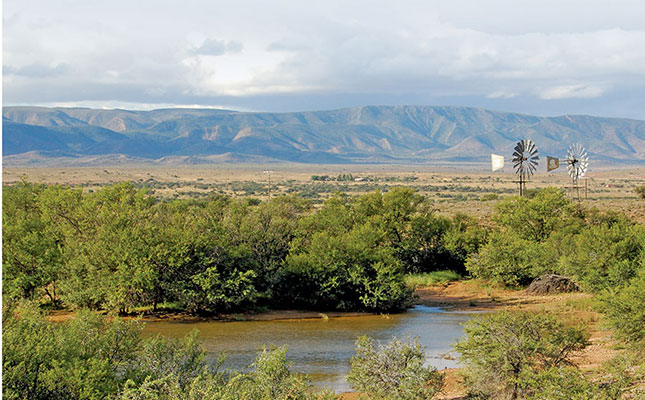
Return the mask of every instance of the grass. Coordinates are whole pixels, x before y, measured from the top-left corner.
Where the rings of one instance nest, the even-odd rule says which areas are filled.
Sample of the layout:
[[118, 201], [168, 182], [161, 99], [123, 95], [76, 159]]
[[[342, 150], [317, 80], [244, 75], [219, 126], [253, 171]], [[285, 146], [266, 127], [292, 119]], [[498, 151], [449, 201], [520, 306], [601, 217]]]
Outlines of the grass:
[[[262, 171], [268, 168], [276, 172], [271, 177], [271, 194], [276, 196], [296, 193], [317, 205], [337, 191], [353, 196], [376, 190], [386, 191], [398, 186], [410, 187], [433, 201], [434, 208], [438, 214], [449, 216], [462, 212], [486, 220], [494, 211], [494, 207], [498, 200], [516, 193], [515, 175], [509, 172], [492, 174], [484, 169], [475, 172], [455, 171], [446, 167], [419, 165], [344, 165], [278, 163], [269, 165], [251, 164], [222, 164], [203, 166], [135, 165], [124, 166], [51, 168], [39, 167], [3, 167], [3, 185], [10, 185], [21, 181], [23, 177], [32, 182], [68, 185], [83, 188], [85, 192], [94, 191], [116, 182], [127, 181], [149, 188], [150, 194], [160, 199], [189, 198], [203, 198], [215, 193], [226, 194], [235, 197], [254, 197], [264, 201], [268, 194], [268, 179]], [[645, 213], [639, 193], [635, 192], [635, 187], [645, 186], [643, 167], [630, 169], [593, 171], [593, 180], [589, 181], [589, 197], [582, 204], [624, 213], [638, 222], [645, 223]], [[549, 186], [565, 188], [571, 184], [567, 173], [536, 174], [530, 185], [531, 189]], [[334, 177], [351, 174], [355, 181], [311, 181], [312, 175]]]
[[461, 279], [461, 276], [457, 273], [453, 271], [449, 270], [444, 270], [440, 271], [435, 271], [427, 273], [417, 274], [410, 274], [405, 276], [405, 282], [408, 287], [415, 288], [419, 287], [430, 286], [441, 283], [446, 283], [451, 281], [455, 281]]

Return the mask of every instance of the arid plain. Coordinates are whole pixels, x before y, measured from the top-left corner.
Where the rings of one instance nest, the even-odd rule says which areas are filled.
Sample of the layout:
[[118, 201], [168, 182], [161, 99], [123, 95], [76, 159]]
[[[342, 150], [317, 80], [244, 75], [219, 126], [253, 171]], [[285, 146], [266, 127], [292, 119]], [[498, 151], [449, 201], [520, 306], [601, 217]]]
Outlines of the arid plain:
[[[118, 182], [128, 181], [147, 189], [157, 197], [164, 199], [179, 198], [199, 198], [217, 193], [238, 197], [252, 197], [260, 199], [272, 196], [296, 193], [317, 203], [338, 192], [350, 195], [356, 195], [376, 190], [387, 191], [390, 187], [403, 186], [411, 187], [433, 200], [437, 212], [450, 215], [460, 212], [484, 218], [490, 216], [498, 199], [517, 194], [516, 178], [509, 165], [501, 172], [490, 173], [488, 165], [474, 165], [466, 169], [442, 166], [412, 165], [327, 165], [282, 163], [278, 164], [222, 164], [191, 166], [126, 165], [122, 166], [46, 168], [34, 167], [4, 167], [3, 172], [3, 184], [12, 185], [24, 179], [30, 182], [80, 187], [87, 192]], [[562, 165], [558, 171], [535, 174], [527, 185], [528, 189], [540, 188], [549, 186], [560, 187], [587, 206], [623, 212], [641, 223], [645, 222], [645, 208], [634, 188], [645, 184], [645, 168], [608, 169], [591, 170], [574, 190], [565, 169]]]

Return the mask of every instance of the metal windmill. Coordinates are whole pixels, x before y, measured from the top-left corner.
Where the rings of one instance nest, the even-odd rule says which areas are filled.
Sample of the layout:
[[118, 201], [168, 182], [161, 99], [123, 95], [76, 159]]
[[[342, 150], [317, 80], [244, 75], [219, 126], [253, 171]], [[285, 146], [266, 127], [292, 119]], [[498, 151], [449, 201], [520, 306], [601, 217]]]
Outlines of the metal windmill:
[[535, 145], [530, 139], [524, 139], [517, 143], [514, 149], [512, 162], [515, 172], [518, 176], [519, 192], [520, 196], [524, 196], [526, 183], [535, 171], [539, 160], [537, 147]]
[[589, 160], [587, 152], [578, 142], [570, 146], [566, 158], [567, 170], [572, 180], [572, 188], [576, 188], [578, 196], [580, 200], [578, 182], [585, 174], [588, 168]]

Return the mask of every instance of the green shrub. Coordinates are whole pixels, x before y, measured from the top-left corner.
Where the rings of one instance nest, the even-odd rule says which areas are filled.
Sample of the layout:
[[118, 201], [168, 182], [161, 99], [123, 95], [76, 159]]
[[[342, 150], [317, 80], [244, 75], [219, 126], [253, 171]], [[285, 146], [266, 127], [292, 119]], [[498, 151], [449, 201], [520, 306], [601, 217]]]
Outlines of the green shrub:
[[645, 185], [640, 185], [642, 186], [635, 187], [634, 191], [642, 198], [640, 199], [645, 199]]
[[587, 227], [571, 238], [569, 252], [560, 258], [560, 270], [566, 275], [574, 277], [577, 283], [585, 290], [598, 292], [604, 289], [623, 286], [636, 274], [639, 268], [645, 268], [645, 225], [635, 225], [627, 221], [623, 221], [609, 224], [605, 223]]
[[528, 284], [535, 276], [534, 268], [540, 261], [540, 244], [502, 232], [497, 231], [490, 234], [488, 243], [481, 248], [478, 254], [471, 255], [466, 262], [466, 267], [469, 273], [474, 277], [513, 287]]
[[116, 393], [126, 378], [125, 372], [135, 357], [140, 340], [139, 335], [140, 327], [135, 323], [123, 322], [116, 318], [109, 322], [103, 317], [92, 313], [83, 312], [68, 323], [53, 324], [45, 320], [34, 304], [20, 304], [17, 308], [4, 310], [3, 315], [3, 399], [50, 399], [54, 398], [75, 399], [104, 399]]
[[497, 200], [499, 199], [499, 195], [496, 193], [489, 193], [482, 195], [480, 198], [481, 201], [490, 201]]
[[350, 359], [351, 369], [347, 379], [353, 389], [366, 394], [372, 399], [404, 400], [429, 399], [441, 390], [443, 383], [443, 376], [433, 368], [424, 366], [424, 353], [422, 347], [417, 341], [393, 339], [387, 344], [375, 347], [373, 339], [363, 336], [356, 341], [356, 355]]
[[431, 286], [440, 283], [445, 283], [458, 280], [462, 277], [459, 274], [453, 271], [449, 270], [444, 270], [440, 271], [436, 271], [427, 273], [419, 274], [410, 274], [405, 276], [405, 282], [407, 286], [414, 289], [418, 287]]
[[205, 369], [197, 376], [182, 385], [175, 373], [156, 378], [149, 376], [139, 385], [129, 380], [117, 399], [122, 400], [234, 400], [238, 399], [255, 400], [329, 400], [336, 399], [336, 395], [326, 392], [312, 391], [307, 376], [291, 373], [290, 364], [286, 358], [286, 348], [282, 347], [270, 351], [264, 350], [259, 353], [254, 363], [249, 366], [249, 372], [233, 372], [229, 375], [217, 371], [212, 373]]
[[533, 198], [519, 197], [512, 197], [506, 198], [496, 204], [496, 212], [493, 218], [499, 225], [506, 228], [523, 239], [539, 242], [546, 240], [551, 233], [573, 223], [572, 219], [577, 219], [577, 207], [568, 199], [562, 190], [552, 187], [539, 190]]
[[383, 233], [370, 224], [363, 224], [344, 234], [333, 236], [326, 232], [315, 233], [309, 241], [297, 251], [293, 251], [287, 258], [280, 282], [285, 287], [277, 292], [290, 296], [283, 301], [296, 306], [316, 309], [363, 310], [375, 310], [394, 311], [404, 309], [410, 305], [411, 291], [405, 286], [402, 264], [394, 256], [391, 248], [382, 246]]
[[525, 394], [521, 385], [521, 379], [525, 374], [538, 372], [544, 369], [569, 365], [569, 355], [585, 347], [588, 341], [582, 328], [567, 327], [549, 315], [542, 313], [514, 312], [503, 311], [471, 320], [465, 326], [465, 338], [456, 344], [455, 348], [461, 354], [460, 359], [465, 366], [465, 383], [470, 393], [475, 396], [481, 396], [485, 398], [512, 399], [522, 398]]
[[595, 376], [589, 377], [575, 367], [552, 367], [542, 371], [525, 373], [521, 376], [519, 385], [523, 393], [523, 399], [530, 400], [542, 400], [546, 399], [553, 400], [616, 400], [624, 398], [639, 398], [637, 397], [622, 397], [628, 390], [633, 379], [628, 372], [628, 368], [624, 367], [619, 371], [604, 374], [599, 377]]
[[645, 345], [645, 268], [643, 268], [637, 277], [633, 278], [627, 286], [620, 288], [615, 288], [609, 289], [601, 295], [601, 308], [607, 319], [608, 325], [615, 330], [617, 336], [627, 342], [641, 347]]

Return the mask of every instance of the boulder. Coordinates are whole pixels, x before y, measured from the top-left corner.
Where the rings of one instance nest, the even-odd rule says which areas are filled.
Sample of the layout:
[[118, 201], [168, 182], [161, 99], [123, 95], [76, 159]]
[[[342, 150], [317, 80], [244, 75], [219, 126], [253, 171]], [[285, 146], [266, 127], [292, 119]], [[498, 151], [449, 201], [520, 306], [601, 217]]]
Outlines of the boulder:
[[526, 290], [527, 294], [539, 295], [561, 293], [578, 291], [579, 289], [575, 283], [569, 278], [561, 275], [551, 274], [545, 274], [535, 279]]

